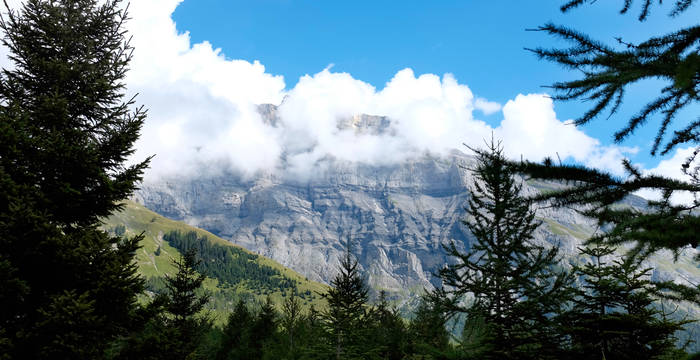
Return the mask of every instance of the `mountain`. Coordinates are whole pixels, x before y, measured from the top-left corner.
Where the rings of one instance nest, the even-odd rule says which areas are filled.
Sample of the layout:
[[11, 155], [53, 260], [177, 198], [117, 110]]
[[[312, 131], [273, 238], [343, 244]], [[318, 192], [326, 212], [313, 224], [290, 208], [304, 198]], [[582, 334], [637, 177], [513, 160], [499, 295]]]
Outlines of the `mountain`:
[[[352, 248], [373, 289], [386, 290], [400, 297], [437, 284], [432, 274], [449, 261], [441, 246], [453, 241], [461, 248], [469, 247], [471, 235], [461, 223], [472, 179], [468, 168], [474, 164], [474, 158], [455, 150], [450, 155], [441, 157], [426, 155], [392, 165], [374, 165], [324, 158], [316, 162], [313, 171], [305, 178], [289, 175], [283, 168], [249, 177], [228, 173], [187, 178], [164, 178], [146, 183], [135, 195], [135, 200], [160, 214], [207, 230], [233, 243], [274, 260], [313, 280], [328, 283], [334, 275], [346, 241], [351, 240]], [[567, 261], [576, 261], [577, 247], [596, 230], [596, 223], [571, 209], [541, 207], [537, 213], [543, 224], [535, 234], [535, 241], [544, 244], [559, 244]], [[691, 260], [694, 250], [690, 249], [674, 263], [669, 254], [657, 254], [652, 260], [654, 278], [700, 283], [700, 268]], [[365, 116], [341, 123], [361, 131], [385, 125], [382, 118]], [[523, 191], [528, 194], [555, 188], [562, 185], [529, 180], [523, 182]], [[623, 206], [644, 207], [643, 199], [632, 197]]]
[[146, 279], [147, 291], [154, 292], [163, 291], [165, 277], [176, 272], [171, 260], [179, 257], [182, 249], [191, 246], [198, 247], [203, 270], [207, 277], [203, 288], [212, 295], [207, 308], [213, 312], [216, 323], [222, 323], [239, 298], [252, 302], [261, 301], [268, 295], [278, 304], [295, 289], [302, 298], [302, 304], [322, 306], [319, 294], [326, 291], [327, 286], [310, 280], [296, 272], [287, 268], [272, 260], [256, 254], [222, 239], [211, 233], [184, 223], [166, 218], [132, 201], [125, 201], [123, 210], [104, 220], [103, 228], [112, 233], [125, 236], [133, 236], [143, 232], [145, 236], [141, 243], [142, 248], [135, 254], [139, 273]]
[[[327, 156], [315, 162], [305, 176], [290, 171], [283, 154], [279, 168], [249, 176], [223, 171], [202, 171], [195, 177], [166, 177], [144, 183], [133, 199], [160, 214], [204, 229], [235, 244], [272, 259], [312, 280], [328, 284], [334, 276], [348, 240], [372, 289], [385, 291], [407, 309], [418, 292], [439, 284], [433, 274], [452, 259], [445, 256], [442, 246], [453, 241], [461, 249], [470, 247], [472, 236], [461, 223], [473, 179], [468, 169], [474, 165], [474, 158], [456, 150], [445, 156], [426, 154], [391, 164], [371, 164], [343, 161]], [[535, 232], [535, 242], [545, 245], [559, 245], [564, 263], [587, 261], [578, 257], [578, 248], [597, 228], [595, 222], [570, 209], [541, 206], [536, 212], [543, 225]], [[669, 253], [657, 253], [648, 262], [654, 278], [694, 284], [700, 283], [700, 269], [692, 258], [697, 250], [688, 248], [675, 262]], [[338, 130], [373, 135], [391, 133], [391, 120], [381, 116], [360, 115], [337, 121]], [[562, 187], [559, 183], [521, 179], [525, 195]], [[265, 105], [258, 108], [265, 122], [272, 126], [280, 124], [273, 105]], [[700, 319], [700, 309], [683, 303], [678, 313]], [[644, 208], [646, 202], [639, 197], [629, 197], [620, 206]]]

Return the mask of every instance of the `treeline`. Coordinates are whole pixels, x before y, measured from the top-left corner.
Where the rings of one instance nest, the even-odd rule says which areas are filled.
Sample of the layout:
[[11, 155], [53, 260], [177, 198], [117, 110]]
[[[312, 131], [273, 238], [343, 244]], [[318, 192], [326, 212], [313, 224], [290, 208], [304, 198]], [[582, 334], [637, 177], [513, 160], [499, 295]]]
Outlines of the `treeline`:
[[398, 310], [389, 304], [382, 292], [377, 304], [369, 304], [367, 287], [349, 253], [342, 262], [339, 275], [333, 280], [333, 287], [322, 295], [328, 304], [322, 310], [312, 306], [304, 311], [301, 299], [295, 288], [282, 304], [274, 304], [269, 297], [263, 303], [239, 300], [222, 327], [214, 326], [211, 318], [204, 308], [210, 297], [200, 291], [204, 277], [195, 270], [202, 264], [193, 248], [176, 261], [177, 273], [166, 278], [165, 291], [154, 298], [149, 305], [151, 319], [142, 330], [114, 343], [108, 355], [109, 359], [376, 359], [435, 358], [459, 358], [460, 348], [450, 343], [450, 335], [445, 326], [447, 318], [427, 296], [423, 299], [413, 320], [407, 321], [400, 316]]
[[245, 251], [237, 247], [215, 244], [205, 236], [200, 236], [194, 231], [184, 232], [172, 231], [162, 236], [165, 241], [182, 253], [194, 248], [201, 260], [196, 270], [218, 280], [223, 284], [227, 284], [234, 287], [242, 283], [252, 290], [260, 292], [277, 291], [286, 293], [296, 285], [295, 281], [286, 277], [278, 270], [258, 262], [258, 256]]
[[[368, 288], [356, 262], [348, 249], [328, 292], [321, 294], [326, 307], [303, 310], [295, 289], [278, 308], [269, 299], [261, 304], [238, 302], [222, 328], [214, 327], [202, 309], [208, 298], [194, 292], [204, 279], [193, 270], [201, 268], [194, 247], [189, 248], [178, 265], [178, 275], [166, 279], [166, 292], [152, 302], [164, 304], [146, 332], [136, 334], [118, 349], [115, 358], [152, 358], [265, 359], [633, 359], [677, 359], [698, 358], [685, 352], [690, 341], [680, 345], [676, 334], [694, 319], [680, 318], [662, 306], [684, 301], [697, 302], [698, 289], [669, 282], [652, 281], [649, 269], [640, 262], [617, 256], [614, 248], [598, 245], [581, 248], [581, 262], [571, 269], [561, 265], [557, 247], [545, 247], [534, 243], [532, 234], [538, 227], [531, 201], [520, 196], [521, 189], [499, 145], [492, 143], [488, 151], [476, 150], [478, 162], [472, 170], [477, 180], [465, 223], [476, 238], [467, 252], [460, 252], [454, 244], [445, 249], [457, 260], [438, 274], [445, 286], [425, 293], [410, 320], [403, 319], [382, 293], [376, 303], [369, 303]], [[168, 353], [169, 349], [188, 349], [186, 353]], [[176, 299], [188, 299], [189, 305]]]

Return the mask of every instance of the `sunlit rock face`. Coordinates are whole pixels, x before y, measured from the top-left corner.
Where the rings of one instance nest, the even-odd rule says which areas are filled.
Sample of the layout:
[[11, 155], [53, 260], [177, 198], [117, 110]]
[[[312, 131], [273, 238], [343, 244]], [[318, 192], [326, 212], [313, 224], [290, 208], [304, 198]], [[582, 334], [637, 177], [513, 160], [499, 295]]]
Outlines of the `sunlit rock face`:
[[[310, 279], [328, 283], [333, 277], [348, 240], [373, 290], [386, 290], [397, 298], [405, 299], [423, 289], [440, 284], [433, 274], [451, 260], [444, 255], [443, 245], [453, 242], [461, 249], [469, 248], [472, 236], [462, 223], [473, 178], [469, 170], [474, 164], [474, 158], [459, 151], [454, 151], [446, 156], [420, 155], [395, 164], [373, 165], [339, 160], [328, 157], [316, 161], [312, 169], [302, 175], [288, 172], [283, 161], [277, 169], [251, 176], [222, 172], [202, 172], [201, 176], [182, 178], [171, 177], [145, 183], [135, 196], [136, 200], [158, 213], [205, 229], [244, 247], [273, 259], [305, 275]], [[561, 249], [563, 265], [584, 260], [576, 257], [578, 247], [596, 228], [596, 224], [571, 209], [556, 209], [540, 205], [536, 213], [542, 224], [536, 232], [534, 241], [547, 246], [557, 245]], [[655, 278], [700, 283], [700, 271], [692, 262], [689, 255], [680, 257], [680, 263], [673, 263], [669, 254], [661, 254], [652, 259]], [[339, 130], [350, 130], [365, 134], [380, 134], [391, 129], [387, 118], [376, 116], [361, 115], [337, 121]], [[561, 184], [521, 180], [524, 196], [561, 186]], [[265, 121], [274, 126], [277, 122], [275, 106], [267, 105], [259, 107]], [[644, 202], [638, 198], [629, 198], [626, 206], [643, 206]]]

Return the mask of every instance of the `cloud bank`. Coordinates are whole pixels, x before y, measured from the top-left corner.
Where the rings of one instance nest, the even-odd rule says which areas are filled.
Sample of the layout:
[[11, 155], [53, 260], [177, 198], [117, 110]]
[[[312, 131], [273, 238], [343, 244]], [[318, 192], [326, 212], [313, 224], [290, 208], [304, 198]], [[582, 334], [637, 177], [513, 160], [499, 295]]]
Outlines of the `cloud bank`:
[[[207, 42], [193, 44], [188, 33], [178, 33], [171, 16], [181, 0], [139, 0], [130, 3], [131, 20], [127, 23], [135, 50], [126, 82], [130, 93], [138, 93], [137, 102], [144, 104], [150, 110], [133, 161], [156, 154], [146, 180], [169, 176], [187, 176], [210, 172], [235, 172], [250, 175], [260, 171], [270, 171], [284, 166], [291, 173], [303, 175], [311, 171], [319, 160], [329, 157], [372, 164], [390, 164], [426, 154], [443, 155], [454, 149], [463, 149], [462, 145], [479, 146], [492, 135], [503, 140], [507, 156], [537, 161], [555, 156], [621, 174], [621, 158], [636, 152], [633, 148], [605, 146], [568, 122], [557, 118], [552, 101], [544, 94], [518, 95], [504, 105], [475, 96], [466, 84], [462, 84], [452, 75], [416, 74], [409, 68], [399, 71], [380, 89], [343, 72], [333, 72], [330, 66], [312, 75], [302, 76], [293, 88], [288, 89], [282, 76], [268, 73], [260, 62], [231, 59]], [[361, 133], [337, 127], [339, 122], [361, 114], [385, 116], [391, 120], [390, 128], [381, 134]], [[278, 104], [279, 122], [275, 125], [265, 122], [257, 110], [259, 104]], [[500, 124], [494, 127], [479, 119], [481, 115], [500, 116]], [[680, 162], [675, 158], [668, 163]]]

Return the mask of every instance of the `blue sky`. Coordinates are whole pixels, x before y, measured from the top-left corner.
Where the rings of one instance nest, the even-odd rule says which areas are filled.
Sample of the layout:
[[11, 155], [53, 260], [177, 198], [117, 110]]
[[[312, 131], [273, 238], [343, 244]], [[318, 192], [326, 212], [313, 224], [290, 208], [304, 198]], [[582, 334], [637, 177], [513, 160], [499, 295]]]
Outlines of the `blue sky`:
[[[465, 143], [476, 147], [492, 135], [503, 140], [506, 156], [537, 161], [558, 155], [563, 159], [622, 174], [621, 160], [629, 156], [645, 170], [681, 177], [679, 165], [693, 149], [683, 148], [663, 159], [648, 157], [649, 144], [656, 129], [654, 121], [623, 144], [611, 144], [611, 133], [659, 89], [653, 80], [633, 87], [621, 113], [610, 121], [600, 120], [580, 129], [567, 122], [585, 111], [586, 103], [553, 103], [542, 86], [577, 76], [555, 64], [540, 61], [523, 48], [565, 45], [542, 33], [524, 31], [550, 21], [580, 29], [604, 41], [613, 42], [617, 35], [632, 43], [697, 22], [700, 12], [698, 5], [679, 18], [669, 19], [667, 3], [642, 24], [636, 20], [638, 7], [626, 16], [617, 14], [622, 1], [600, 1], [563, 15], [558, 10], [559, 1], [356, 1], [352, 2], [275, 0], [239, 1], [189, 0], [141, 0], [130, 3], [131, 20], [127, 23], [135, 50], [126, 85], [150, 111], [133, 159], [156, 155], [146, 177], [197, 175], [207, 172], [230, 172], [252, 175], [260, 171], [282, 173], [293, 176], [312, 176], [327, 158], [377, 165], [388, 165], [422, 156], [444, 156]], [[338, 124], [360, 114], [382, 115], [391, 119], [390, 129], [381, 134], [367, 134]], [[276, 124], [265, 123], [256, 106], [267, 103], [278, 105]], [[695, 118], [698, 108], [688, 111]]]
[[[542, 33], [524, 31], [550, 21], [583, 30], [594, 38], [610, 42], [618, 35], [631, 42], [640, 41], [651, 35], [673, 31], [681, 25], [693, 24], [700, 16], [700, 7], [696, 7], [676, 19], [667, 16], [671, 3], [656, 9], [645, 22], [637, 22], [638, 6], [626, 15], [617, 14], [622, 1], [602, 1], [562, 14], [558, 9], [559, 1], [400, 1], [324, 1], [262, 0], [258, 1], [184, 0], [172, 15], [179, 31], [189, 31], [193, 42], [209, 41], [229, 58], [259, 60], [270, 73], [283, 75], [287, 88], [292, 88], [301, 75], [316, 73], [332, 64], [332, 71], [345, 72], [380, 89], [402, 68], [412, 68], [416, 74], [430, 73], [437, 74], [452, 73], [460, 83], [465, 83], [477, 95], [502, 104], [520, 94], [548, 92], [542, 86], [557, 80], [569, 79], [576, 75], [554, 64], [540, 61], [524, 49], [562, 44]], [[641, 99], [649, 99], [658, 89], [657, 83], [649, 82], [633, 88], [621, 114], [607, 122], [602, 118], [585, 128], [586, 133], [609, 144], [611, 130], [641, 105]], [[648, 140], [657, 128], [651, 123], [622, 145], [641, 147], [634, 160], [650, 166], [659, 161], [648, 157]], [[585, 108], [585, 104], [570, 103], [555, 103], [557, 115], [561, 119], [576, 118]], [[482, 117], [493, 125], [499, 121], [500, 113]]]

